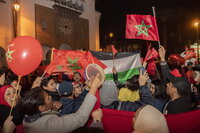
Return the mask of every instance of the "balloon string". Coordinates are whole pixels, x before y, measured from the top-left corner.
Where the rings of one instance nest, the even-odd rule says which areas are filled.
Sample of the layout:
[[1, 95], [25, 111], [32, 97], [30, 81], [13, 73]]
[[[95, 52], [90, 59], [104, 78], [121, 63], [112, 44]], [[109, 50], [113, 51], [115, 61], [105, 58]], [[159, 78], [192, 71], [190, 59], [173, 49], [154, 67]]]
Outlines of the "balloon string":
[[[9, 115], [10, 117], [14, 107], [14, 103], [16, 100], [15, 99], [18, 97], [16, 96], [21, 94], [20, 93], [21, 89], [19, 89], [19, 84], [22, 76], [19, 76], [18, 74], [18, 79], [17, 88], [16, 92], [14, 96], [14, 99], [12, 102], [10, 111]], [[18, 92], [18, 90], [19, 90], [19, 91]]]
[[45, 70], [41, 77], [42, 79], [45, 75], [46, 71]]

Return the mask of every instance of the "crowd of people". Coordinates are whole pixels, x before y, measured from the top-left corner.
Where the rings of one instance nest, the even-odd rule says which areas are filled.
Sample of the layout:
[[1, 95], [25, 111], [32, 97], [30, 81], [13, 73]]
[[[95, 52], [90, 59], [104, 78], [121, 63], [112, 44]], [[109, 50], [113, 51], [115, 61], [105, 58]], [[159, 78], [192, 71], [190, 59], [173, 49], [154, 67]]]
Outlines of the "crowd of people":
[[[79, 72], [74, 72], [72, 79], [70, 79], [68, 73], [62, 73], [60, 79], [57, 74], [46, 77], [36, 71], [28, 75], [23, 77], [18, 86], [18, 77], [8, 69], [0, 69], [0, 131], [4, 133], [43, 133], [52, 133], [56, 132], [61, 133], [74, 132], [72, 133], [91, 132], [97, 132], [101, 133], [105, 132], [102, 121], [103, 115], [101, 108], [106, 108], [111, 109], [135, 112], [132, 122], [133, 130], [134, 133], [168, 133], [169, 131], [164, 114], [176, 114], [191, 111], [200, 108], [200, 65], [189, 62], [180, 68], [178, 68], [179, 75], [172, 73], [165, 56], [166, 52], [165, 48], [161, 46], [159, 49], [160, 63], [160, 72], [161, 78], [158, 76], [147, 74], [145, 61], [143, 67], [139, 69], [139, 75], [135, 75], [124, 83], [118, 82], [118, 73], [115, 67], [113, 67], [113, 76], [114, 80], [105, 81], [102, 83], [99, 78], [99, 74], [89, 81], [84, 81], [83, 78]], [[96, 93], [99, 89], [101, 107], [93, 111], [93, 109], [97, 100]], [[92, 124], [85, 126], [90, 116], [92, 113]]]

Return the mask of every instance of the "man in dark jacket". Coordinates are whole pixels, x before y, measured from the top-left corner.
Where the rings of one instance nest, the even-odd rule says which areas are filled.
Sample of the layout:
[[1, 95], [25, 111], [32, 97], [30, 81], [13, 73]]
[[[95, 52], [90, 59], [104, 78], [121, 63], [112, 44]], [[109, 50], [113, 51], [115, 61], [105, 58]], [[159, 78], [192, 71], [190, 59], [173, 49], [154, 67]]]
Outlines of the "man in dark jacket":
[[167, 103], [166, 104], [163, 111], [164, 114], [173, 114], [186, 112], [191, 110], [192, 106], [192, 103], [189, 96], [191, 90], [191, 86], [186, 77], [175, 77], [171, 74], [166, 61], [165, 60], [165, 55], [166, 51], [165, 51], [164, 47], [161, 46], [159, 50], [159, 54], [161, 59], [161, 68], [164, 80], [167, 82], [167, 93], [170, 97], [170, 101]]

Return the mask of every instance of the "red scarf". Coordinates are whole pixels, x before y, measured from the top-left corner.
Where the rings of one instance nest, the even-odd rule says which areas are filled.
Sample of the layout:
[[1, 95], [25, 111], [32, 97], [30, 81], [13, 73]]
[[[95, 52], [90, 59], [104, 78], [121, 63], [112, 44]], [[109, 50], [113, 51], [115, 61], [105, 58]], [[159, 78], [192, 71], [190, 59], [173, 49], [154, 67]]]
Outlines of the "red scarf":
[[4, 85], [6, 86], [2, 86], [0, 89], [0, 104], [5, 105], [11, 107], [7, 102], [4, 97], [5, 93], [7, 89], [8, 88], [13, 86], [9, 85]]

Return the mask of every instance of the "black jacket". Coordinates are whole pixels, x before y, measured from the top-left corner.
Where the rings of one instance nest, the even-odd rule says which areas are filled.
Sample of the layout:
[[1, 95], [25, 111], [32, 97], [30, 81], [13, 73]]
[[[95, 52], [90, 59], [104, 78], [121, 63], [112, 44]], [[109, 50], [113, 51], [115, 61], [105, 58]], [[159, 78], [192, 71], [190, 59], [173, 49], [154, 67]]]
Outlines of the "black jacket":
[[[0, 105], [0, 127], [2, 127], [4, 122], [7, 118], [9, 115], [11, 107], [4, 105]], [[17, 125], [21, 124], [23, 120], [23, 115], [21, 114], [19, 110], [19, 106], [17, 104], [13, 109], [12, 113], [13, 119], [14, 124]]]
[[165, 106], [164, 110], [163, 111], [164, 114], [174, 114], [187, 112], [192, 110], [192, 104], [190, 98], [186, 96], [181, 96], [183, 97], [178, 98], [173, 101], [170, 100]]

